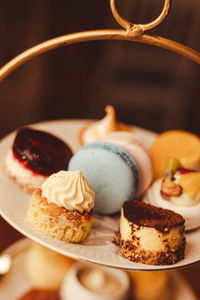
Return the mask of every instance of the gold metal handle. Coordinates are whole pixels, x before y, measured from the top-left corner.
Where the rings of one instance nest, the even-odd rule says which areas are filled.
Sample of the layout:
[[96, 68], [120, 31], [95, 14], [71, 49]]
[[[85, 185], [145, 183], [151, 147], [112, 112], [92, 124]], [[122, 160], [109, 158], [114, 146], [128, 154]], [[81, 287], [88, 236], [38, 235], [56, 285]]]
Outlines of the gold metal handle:
[[168, 39], [162, 37], [143, 34], [146, 30], [154, 28], [158, 25], [164, 20], [168, 13], [170, 5], [170, 0], [165, 0], [164, 7], [159, 17], [153, 21], [147, 24], [133, 24], [120, 17], [116, 9], [115, 0], [110, 0], [110, 4], [112, 12], [114, 16], [119, 23], [125, 29], [117, 30], [94, 30], [70, 34], [51, 39], [35, 46], [23, 52], [11, 60], [0, 69], [0, 82], [21, 65], [33, 58], [41, 54], [62, 46], [88, 41], [99, 40], [123, 40], [148, 44], [163, 48], [176, 53], [185, 57], [189, 59], [198, 64], [200, 64], [200, 53], [186, 46]]
[[116, 0], [110, 0], [110, 5], [112, 13], [117, 22], [126, 30], [128, 34], [133, 34], [138, 37], [142, 35], [145, 31], [152, 29], [162, 23], [168, 14], [171, 5], [171, 1], [169, 0], [165, 0], [164, 3], [163, 9], [161, 13], [156, 19], [149, 23], [145, 24], [135, 24], [128, 21], [119, 15], [116, 5]]

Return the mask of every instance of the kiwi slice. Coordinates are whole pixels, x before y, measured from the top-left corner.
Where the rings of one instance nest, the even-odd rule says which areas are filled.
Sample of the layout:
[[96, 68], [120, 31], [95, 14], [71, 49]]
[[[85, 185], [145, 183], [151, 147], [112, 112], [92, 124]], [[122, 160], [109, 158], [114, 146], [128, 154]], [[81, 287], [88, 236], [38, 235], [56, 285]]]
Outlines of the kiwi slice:
[[164, 176], [166, 180], [172, 180], [173, 176], [173, 175], [175, 172], [177, 168], [182, 166], [179, 160], [173, 157], [168, 157], [166, 163], [164, 172]]

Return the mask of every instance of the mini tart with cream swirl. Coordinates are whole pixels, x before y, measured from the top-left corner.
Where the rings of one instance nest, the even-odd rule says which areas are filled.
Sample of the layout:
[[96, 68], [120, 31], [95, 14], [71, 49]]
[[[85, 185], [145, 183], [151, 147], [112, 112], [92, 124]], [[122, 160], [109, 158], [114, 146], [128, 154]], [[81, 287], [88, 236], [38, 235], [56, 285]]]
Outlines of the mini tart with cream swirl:
[[130, 127], [118, 121], [116, 118], [115, 110], [113, 106], [109, 105], [105, 106], [106, 116], [101, 120], [88, 122], [88, 124], [82, 128], [79, 134], [79, 139], [80, 145], [82, 145], [95, 142], [102, 141], [104, 136], [112, 132], [119, 131], [126, 131], [130, 132], [132, 131]]
[[86, 238], [88, 232], [93, 222], [94, 216], [93, 208], [94, 206], [94, 192], [92, 187], [85, 178], [80, 171], [60, 171], [57, 173], [53, 174], [42, 184], [41, 188], [34, 191], [30, 205], [27, 214], [27, 220], [39, 230], [52, 237], [62, 241], [77, 243]]
[[180, 214], [184, 217], [185, 221], [185, 226], [186, 230], [191, 230], [196, 228], [200, 226], [200, 172], [194, 170], [183, 168], [179, 161], [174, 158], [168, 158], [166, 165], [165, 171], [163, 177], [155, 181], [154, 183], [148, 191], [144, 198], [144, 201], [153, 205], [164, 208], [172, 210]]

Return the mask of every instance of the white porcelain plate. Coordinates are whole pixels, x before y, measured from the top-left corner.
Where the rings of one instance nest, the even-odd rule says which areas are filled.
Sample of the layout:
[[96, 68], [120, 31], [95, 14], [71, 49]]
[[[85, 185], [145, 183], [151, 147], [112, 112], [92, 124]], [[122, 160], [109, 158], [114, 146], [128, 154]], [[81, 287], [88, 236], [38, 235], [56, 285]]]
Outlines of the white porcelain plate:
[[[104, 217], [96, 215], [94, 223], [88, 237], [82, 243], [76, 244], [68, 243], [56, 240], [38, 231], [27, 222], [25, 218], [31, 196], [25, 193], [13, 180], [8, 177], [3, 168], [6, 155], [12, 143], [15, 136], [15, 132], [2, 139], [0, 143], [0, 212], [3, 218], [12, 226], [24, 235], [37, 242], [59, 253], [73, 258], [79, 260], [96, 263], [106, 266], [118, 268], [126, 270], [159, 270], [176, 269], [184, 267], [200, 261], [200, 229], [186, 234], [187, 245], [186, 243], [185, 259], [173, 265], [167, 266], [155, 266], [142, 264], [131, 262], [120, 255], [118, 247], [112, 243], [114, 233], [118, 231], [119, 223], [119, 217]], [[60, 120], [34, 124], [32, 127], [50, 132], [61, 138], [69, 144], [75, 152], [79, 147], [78, 138], [78, 133], [86, 121], [80, 120]], [[155, 138], [156, 134], [139, 128], [133, 127], [134, 132], [140, 136], [149, 146]]]
[[[31, 240], [25, 238], [16, 242], [4, 251], [4, 254], [9, 254], [12, 258], [12, 264], [11, 268], [9, 272], [0, 282], [0, 299], [17, 300], [21, 296], [30, 290], [34, 287], [27, 275], [26, 272], [25, 262], [28, 251], [32, 244]], [[185, 299], [190, 300], [198, 300], [192, 289], [186, 280], [182, 276], [178, 271], [173, 271], [168, 273], [170, 281], [174, 286], [169, 285], [169, 289], [173, 288], [173, 300], [181, 300]]]

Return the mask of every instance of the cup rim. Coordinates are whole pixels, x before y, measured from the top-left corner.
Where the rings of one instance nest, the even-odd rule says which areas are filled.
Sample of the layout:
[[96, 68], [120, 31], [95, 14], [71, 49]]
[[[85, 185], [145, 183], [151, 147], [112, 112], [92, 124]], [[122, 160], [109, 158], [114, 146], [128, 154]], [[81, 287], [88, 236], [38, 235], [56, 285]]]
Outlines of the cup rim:
[[[91, 297], [95, 297], [99, 296], [99, 299], [118, 299], [128, 293], [130, 286], [130, 279], [128, 275], [125, 271], [116, 269], [114, 268], [107, 268], [109, 267], [104, 268], [103, 266], [97, 265], [91, 263], [77, 262], [72, 265], [72, 266], [66, 275], [63, 281], [61, 289], [61, 293], [62, 293], [66, 282], [69, 280], [73, 280], [76, 286], [80, 291], [82, 293], [84, 293]], [[88, 289], [82, 285], [78, 278], [78, 271], [79, 273], [81, 269], [87, 268], [87, 267], [95, 269], [103, 269], [108, 273], [114, 274], [120, 282], [121, 283], [121, 287], [117, 291], [110, 295], [102, 294], [98, 294]]]

